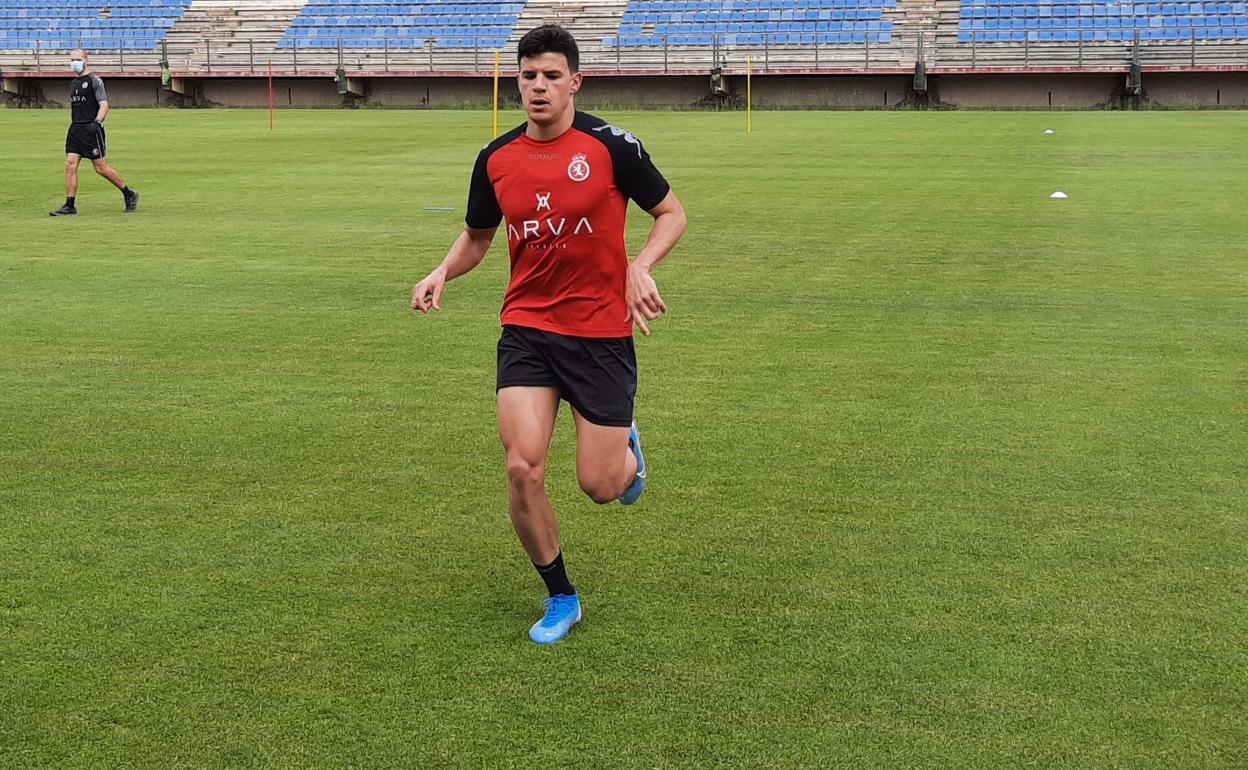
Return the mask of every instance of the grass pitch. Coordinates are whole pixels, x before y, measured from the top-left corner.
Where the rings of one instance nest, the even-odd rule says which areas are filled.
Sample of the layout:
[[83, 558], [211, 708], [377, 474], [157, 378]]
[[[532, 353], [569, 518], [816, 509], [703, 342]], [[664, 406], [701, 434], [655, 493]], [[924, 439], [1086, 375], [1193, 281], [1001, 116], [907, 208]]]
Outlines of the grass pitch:
[[[440, 259], [458, 230], [471, 162], [487, 135], [489, 115], [469, 112], [282, 112], [272, 135], [263, 112], [118, 110], [109, 121], [111, 161], [143, 196], [138, 216], [123, 215], [121, 196], [84, 166], [76, 219], [57, 221], [66, 112], [0, 111], [0, 244], [0, 764], [7, 768], [828, 767], [1242, 768], [1248, 765], [1248, 279], [1241, 221], [1248, 192], [1247, 113], [1043, 114], [759, 113], [749, 137], [741, 114], [604, 114], [639, 134], [686, 204], [692, 227], [657, 277], [671, 312], [640, 345], [639, 411], [653, 482], [639, 507], [595, 507], [576, 490], [567, 413], [556, 434], [549, 482], [586, 619], [565, 643], [543, 650], [525, 641], [543, 592], [507, 524], [492, 394], [497, 313], [508, 268], [501, 238], [478, 271], [450, 285], [442, 315], [421, 319], [406, 309], [411, 286]], [[640, 244], [648, 218], [633, 209], [630, 244]]]

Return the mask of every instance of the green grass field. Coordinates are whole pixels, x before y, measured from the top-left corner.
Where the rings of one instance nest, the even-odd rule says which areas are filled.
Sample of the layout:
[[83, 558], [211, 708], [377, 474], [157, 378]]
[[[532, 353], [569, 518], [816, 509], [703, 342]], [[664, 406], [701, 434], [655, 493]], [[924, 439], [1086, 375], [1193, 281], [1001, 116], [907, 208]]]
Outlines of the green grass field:
[[[0, 111], [0, 732], [0, 766], [7, 768], [1245, 768], [1248, 763], [1248, 280], [1243, 221], [1248, 192], [1247, 113], [759, 113], [749, 137], [741, 114], [603, 114], [640, 135], [688, 208], [690, 232], [658, 274], [671, 313], [639, 344], [641, 423], [653, 482], [637, 508], [596, 507], [576, 489], [568, 414], [557, 430], [549, 483], [586, 618], [563, 645], [537, 649], [524, 638], [544, 595], [506, 520], [502, 457], [494, 430], [494, 342], [507, 262], [501, 238], [478, 271], [450, 285], [441, 315], [421, 318], [407, 309], [411, 286], [440, 259], [459, 228], [470, 166], [489, 129], [481, 112], [281, 112], [273, 135], [262, 111], [117, 111], [109, 123], [111, 161], [143, 195], [140, 215], [124, 216], [120, 196], [84, 166], [76, 220], [46, 217], [60, 202], [65, 112]], [[648, 218], [633, 209], [630, 244], [640, 244]]]

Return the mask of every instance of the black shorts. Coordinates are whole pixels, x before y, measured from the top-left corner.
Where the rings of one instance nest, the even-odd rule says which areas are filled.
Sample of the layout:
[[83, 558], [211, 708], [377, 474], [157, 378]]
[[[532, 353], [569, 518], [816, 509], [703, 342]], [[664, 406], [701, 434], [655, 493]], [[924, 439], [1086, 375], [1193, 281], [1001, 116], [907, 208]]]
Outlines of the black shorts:
[[75, 154], [90, 160], [98, 160], [106, 157], [106, 139], [103, 125], [98, 125], [98, 134], [91, 131], [91, 123], [72, 123], [69, 128], [66, 140], [66, 154]]
[[562, 398], [590, 422], [598, 425], [627, 427], [631, 424], [637, 384], [637, 370], [633, 337], [613, 338], [592, 338], [568, 336], [532, 328], [504, 325], [498, 345], [497, 389], [520, 386], [557, 388]]

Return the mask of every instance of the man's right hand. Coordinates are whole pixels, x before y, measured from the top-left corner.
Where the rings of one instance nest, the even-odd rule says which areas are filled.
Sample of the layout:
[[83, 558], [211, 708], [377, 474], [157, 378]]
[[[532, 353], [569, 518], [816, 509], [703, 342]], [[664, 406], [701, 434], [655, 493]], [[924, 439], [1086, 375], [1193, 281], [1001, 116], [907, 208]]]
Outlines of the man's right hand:
[[446, 284], [445, 272], [438, 267], [414, 287], [411, 304], [412, 309], [427, 314], [430, 308], [441, 311], [440, 301]]

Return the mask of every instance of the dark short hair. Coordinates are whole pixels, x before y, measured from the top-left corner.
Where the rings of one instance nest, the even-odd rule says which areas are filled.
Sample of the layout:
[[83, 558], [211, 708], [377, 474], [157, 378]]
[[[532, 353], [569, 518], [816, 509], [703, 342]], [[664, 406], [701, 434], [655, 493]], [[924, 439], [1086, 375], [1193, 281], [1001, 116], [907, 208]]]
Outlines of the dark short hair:
[[576, 42], [571, 33], [558, 24], [545, 24], [532, 29], [521, 38], [518, 45], [517, 61], [547, 53], [556, 53], [565, 55], [571, 72], [575, 73], [579, 71], [579, 50]]

